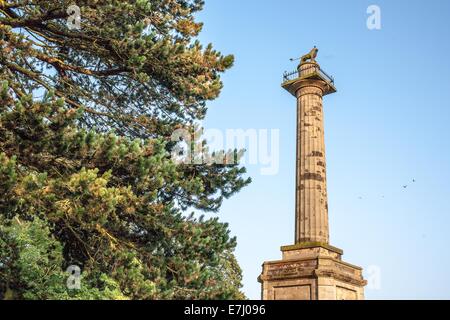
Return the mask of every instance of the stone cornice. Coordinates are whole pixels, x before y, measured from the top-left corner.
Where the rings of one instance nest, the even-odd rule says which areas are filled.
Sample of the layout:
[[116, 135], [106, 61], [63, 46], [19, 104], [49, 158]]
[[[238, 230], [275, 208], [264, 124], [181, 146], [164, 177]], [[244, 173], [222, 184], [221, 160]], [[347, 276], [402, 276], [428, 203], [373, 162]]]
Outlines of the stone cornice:
[[[363, 279], [360, 268], [331, 257], [323, 256], [317, 256], [319, 257], [291, 260], [277, 261], [264, 263], [264, 268], [265, 272], [257, 279], [260, 281], [273, 281], [291, 279], [315, 278], [324, 277], [330, 277], [343, 282], [359, 286], [365, 286], [368, 282]], [[321, 264], [325, 260], [329, 260], [331, 263]]]
[[284, 246], [281, 247], [281, 251], [290, 251], [304, 249], [315, 248], [320, 247], [342, 255], [343, 255], [343, 250], [325, 243], [317, 242], [306, 242], [304, 243], [299, 243], [294, 245]]

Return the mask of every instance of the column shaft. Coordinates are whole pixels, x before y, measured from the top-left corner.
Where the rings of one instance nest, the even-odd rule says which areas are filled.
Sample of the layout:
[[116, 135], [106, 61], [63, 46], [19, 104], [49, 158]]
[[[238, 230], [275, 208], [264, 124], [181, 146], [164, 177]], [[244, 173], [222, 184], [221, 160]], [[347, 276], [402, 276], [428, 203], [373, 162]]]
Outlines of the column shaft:
[[316, 242], [329, 243], [328, 213], [327, 191], [326, 180], [326, 168], [323, 119], [323, 107], [322, 100], [323, 92], [321, 88], [312, 84], [299, 89], [297, 93], [297, 165], [296, 188], [296, 242]]

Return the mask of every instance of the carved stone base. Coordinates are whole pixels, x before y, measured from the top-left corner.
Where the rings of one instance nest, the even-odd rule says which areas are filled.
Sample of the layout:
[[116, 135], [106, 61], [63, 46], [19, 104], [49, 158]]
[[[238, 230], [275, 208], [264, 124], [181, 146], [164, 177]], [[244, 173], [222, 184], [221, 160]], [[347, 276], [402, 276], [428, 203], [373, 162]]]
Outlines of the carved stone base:
[[304, 243], [292, 246], [282, 247], [283, 257], [281, 261], [265, 262], [263, 265], [263, 270], [258, 279], [262, 286], [262, 300], [364, 300], [364, 287], [367, 283], [362, 277], [362, 268], [343, 262], [341, 258], [343, 251], [339, 249], [325, 244], [315, 243]]

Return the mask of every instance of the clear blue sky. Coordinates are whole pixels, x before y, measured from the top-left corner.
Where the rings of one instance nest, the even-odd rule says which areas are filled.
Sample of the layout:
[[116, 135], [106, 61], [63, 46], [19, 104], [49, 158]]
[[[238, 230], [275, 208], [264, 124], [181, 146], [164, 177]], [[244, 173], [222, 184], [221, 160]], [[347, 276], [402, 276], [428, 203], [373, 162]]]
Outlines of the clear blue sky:
[[[225, 87], [219, 99], [211, 103], [205, 127], [223, 129], [280, 129], [280, 169], [278, 175], [262, 176], [258, 165], [248, 166], [249, 175], [253, 177], [253, 184], [225, 203], [220, 212], [221, 219], [230, 223], [231, 230], [238, 238], [237, 256], [244, 272], [244, 289], [249, 298], [260, 299], [260, 287], [256, 280], [263, 261], [280, 259], [279, 247], [294, 242], [295, 99], [280, 88], [282, 73], [297, 66], [288, 59], [307, 52], [315, 44], [320, 49], [318, 60], [322, 67], [336, 78], [337, 93], [324, 99], [331, 244], [345, 250], [344, 260], [363, 267], [378, 266], [381, 271], [381, 289], [366, 289], [367, 299], [407, 299], [450, 298], [450, 123], [450, 0], [412, 1], [347, 0], [343, 1], [255, 0], [206, 0], [205, 10], [198, 17], [206, 24], [200, 38], [203, 43], [212, 42], [219, 51], [236, 55], [236, 65], [223, 78]], [[367, 8], [371, 3], [381, 7], [382, 29], [369, 31], [366, 26]]]

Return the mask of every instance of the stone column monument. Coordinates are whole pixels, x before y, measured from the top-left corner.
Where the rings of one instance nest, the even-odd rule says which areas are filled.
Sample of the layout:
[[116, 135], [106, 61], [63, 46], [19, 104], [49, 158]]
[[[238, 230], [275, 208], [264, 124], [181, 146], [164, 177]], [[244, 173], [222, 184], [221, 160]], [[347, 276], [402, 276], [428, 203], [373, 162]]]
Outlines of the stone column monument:
[[327, 197], [326, 170], [323, 115], [323, 96], [336, 92], [333, 79], [322, 70], [315, 60], [318, 50], [315, 46], [309, 54], [303, 56], [296, 72], [284, 74], [282, 87], [297, 98], [297, 141], [296, 166], [295, 245], [281, 247], [282, 260], [263, 263], [262, 273], [258, 279], [262, 286], [262, 300], [364, 300], [364, 287], [367, 283], [363, 278], [361, 268], [342, 261], [343, 251], [329, 244], [328, 206]]

